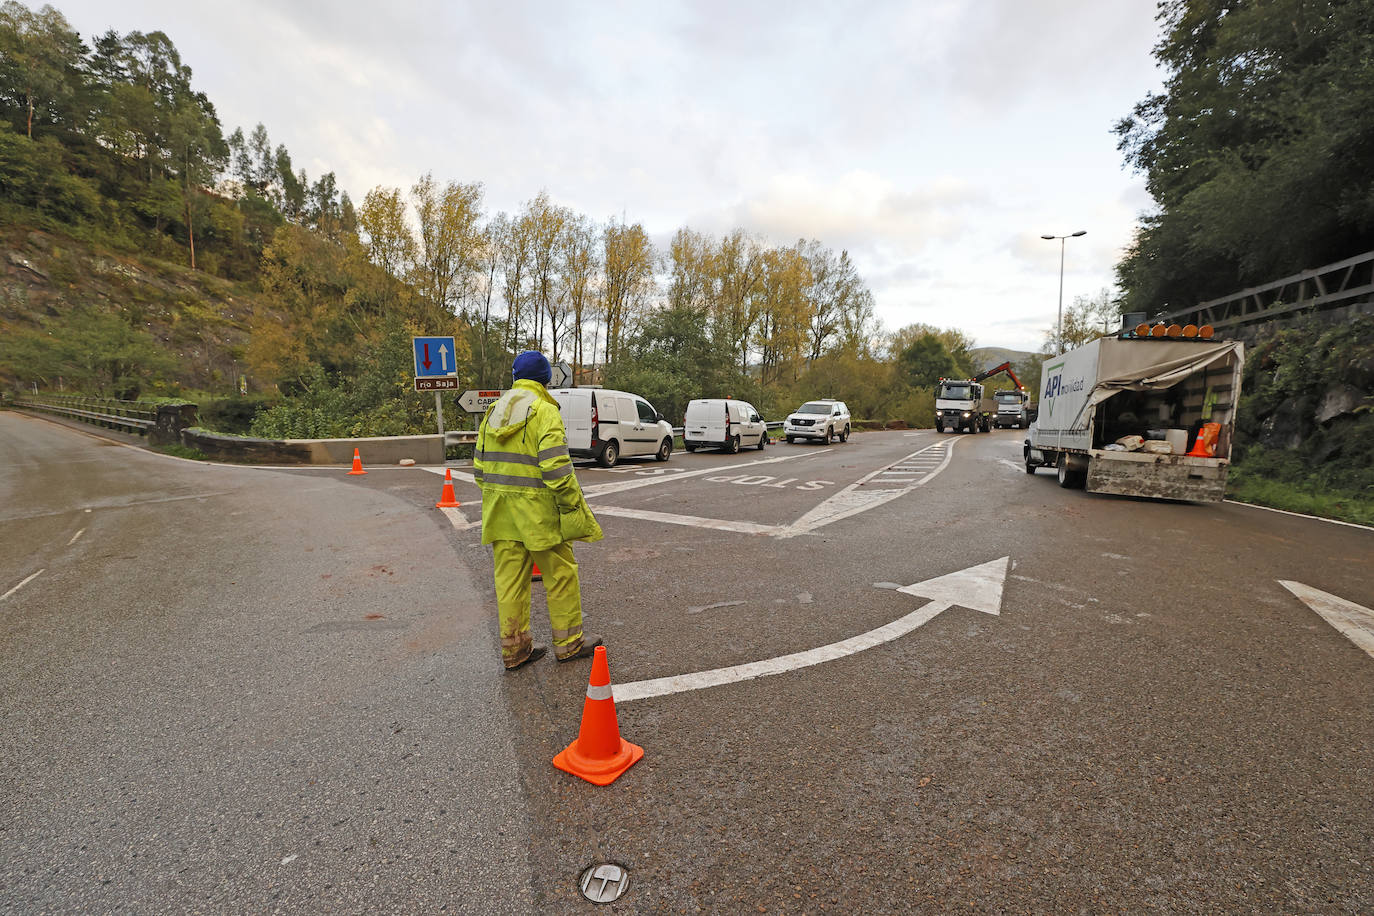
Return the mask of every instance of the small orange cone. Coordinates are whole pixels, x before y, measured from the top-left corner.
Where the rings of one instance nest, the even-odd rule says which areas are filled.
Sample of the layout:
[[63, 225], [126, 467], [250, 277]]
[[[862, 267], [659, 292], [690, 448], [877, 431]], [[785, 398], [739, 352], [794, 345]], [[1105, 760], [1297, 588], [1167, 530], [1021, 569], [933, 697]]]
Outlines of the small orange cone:
[[532, 563], [532, 568], [531, 581], [542, 581], [542, 573], [536, 563]]
[[360, 458], [359, 449], [355, 448], [354, 452], [352, 468], [348, 473], [348, 475], [363, 475], [367, 473], [362, 467]]
[[1187, 457], [1211, 458], [1215, 456], [1215, 448], [1220, 429], [1220, 423], [1204, 423], [1196, 435], [1194, 447], [1187, 453]]
[[597, 785], [608, 785], [644, 756], [643, 748], [622, 739], [619, 733], [613, 698], [605, 647], [599, 645], [595, 650], [578, 738], [552, 759], [556, 767]]
[[435, 508], [444, 508], [459, 507], [460, 503], [456, 499], [452, 482], [451, 469], [446, 468], [445, 475], [445, 480], [442, 488], [440, 501], [435, 504]]

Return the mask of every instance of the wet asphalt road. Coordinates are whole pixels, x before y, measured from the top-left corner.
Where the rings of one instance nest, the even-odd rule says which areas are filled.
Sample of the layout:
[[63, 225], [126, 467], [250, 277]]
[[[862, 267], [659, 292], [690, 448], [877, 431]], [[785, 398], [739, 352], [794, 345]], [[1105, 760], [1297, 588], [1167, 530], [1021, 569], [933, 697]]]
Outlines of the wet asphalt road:
[[[383, 469], [352, 479], [337, 469], [284, 472], [199, 466], [106, 446], [42, 422], [0, 413], [0, 593], [42, 567], [46, 572], [0, 603], [3, 703], [0, 901], [15, 911], [205, 911], [586, 912], [576, 873], [597, 861], [628, 865], [632, 884], [614, 912], [1107, 912], [1116, 911], [1363, 912], [1374, 908], [1374, 661], [1276, 584], [1286, 578], [1374, 607], [1374, 532], [1231, 505], [1199, 506], [1102, 497], [1058, 488], [1047, 471], [1028, 477], [1019, 463], [1019, 434], [862, 433], [838, 445], [781, 445], [731, 456], [706, 452], [577, 471], [608, 536], [578, 549], [588, 629], [605, 635], [615, 684], [719, 668], [826, 646], [898, 619], [927, 601], [892, 589], [1008, 557], [998, 616], [955, 605], [910, 634], [848, 657], [773, 677], [617, 704], [622, 735], [645, 747], [645, 757], [609, 788], [593, 788], [548, 763], [577, 733], [588, 669], [545, 661], [510, 677], [499, 673], [488, 550], [433, 508], [440, 479], [421, 469]], [[460, 519], [478, 517], [477, 495], [456, 461]]]

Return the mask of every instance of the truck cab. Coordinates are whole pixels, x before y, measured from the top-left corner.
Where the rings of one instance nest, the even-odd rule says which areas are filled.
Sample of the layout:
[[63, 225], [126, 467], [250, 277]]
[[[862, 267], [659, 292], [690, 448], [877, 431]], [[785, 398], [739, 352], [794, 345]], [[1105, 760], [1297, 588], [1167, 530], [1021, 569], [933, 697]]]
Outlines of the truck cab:
[[935, 403], [935, 421], [937, 431], [942, 433], [947, 429], [954, 431], [964, 430], [972, 433], [990, 431], [990, 419], [995, 409], [995, 404], [991, 398], [985, 397], [984, 388], [979, 382], [968, 379], [945, 379], [941, 378], [937, 387]]
[[1003, 389], [995, 392], [996, 412], [993, 424], [998, 428], [1027, 428], [1030, 422], [1029, 411], [1029, 394], [1022, 389]]

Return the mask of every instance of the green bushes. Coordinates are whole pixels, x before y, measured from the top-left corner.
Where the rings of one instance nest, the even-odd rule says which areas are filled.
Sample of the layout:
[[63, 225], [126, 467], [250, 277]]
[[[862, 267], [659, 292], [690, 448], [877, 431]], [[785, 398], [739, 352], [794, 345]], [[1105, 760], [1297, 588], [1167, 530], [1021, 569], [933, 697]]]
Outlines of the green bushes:
[[1374, 317], [1364, 315], [1323, 331], [1311, 324], [1273, 334], [1249, 350], [1247, 357], [1228, 496], [1242, 501], [1361, 523], [1374, 523]]

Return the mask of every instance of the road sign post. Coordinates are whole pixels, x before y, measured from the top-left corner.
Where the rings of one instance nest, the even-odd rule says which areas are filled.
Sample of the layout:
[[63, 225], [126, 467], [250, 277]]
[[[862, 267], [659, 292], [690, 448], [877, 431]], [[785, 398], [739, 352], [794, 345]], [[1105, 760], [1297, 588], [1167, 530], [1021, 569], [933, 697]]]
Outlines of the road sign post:
[[441, 390], [454, 390], [458, 388], [455, 339], [451, 337], [413, 337], [413, 348], [416, 391], [433, 390], [434, 394], [438, 433], [441, 437], [445, 434]]

